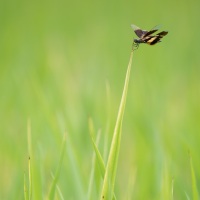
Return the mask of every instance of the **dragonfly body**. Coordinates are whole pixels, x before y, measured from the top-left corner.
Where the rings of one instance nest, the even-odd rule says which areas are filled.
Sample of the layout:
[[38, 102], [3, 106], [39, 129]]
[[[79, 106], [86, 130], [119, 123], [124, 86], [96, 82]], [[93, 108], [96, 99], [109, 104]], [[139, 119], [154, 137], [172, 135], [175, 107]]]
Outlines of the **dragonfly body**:
[[134, 39], [134, 43], [140, 44], [141, 43], [147, 43], [141, 39]]

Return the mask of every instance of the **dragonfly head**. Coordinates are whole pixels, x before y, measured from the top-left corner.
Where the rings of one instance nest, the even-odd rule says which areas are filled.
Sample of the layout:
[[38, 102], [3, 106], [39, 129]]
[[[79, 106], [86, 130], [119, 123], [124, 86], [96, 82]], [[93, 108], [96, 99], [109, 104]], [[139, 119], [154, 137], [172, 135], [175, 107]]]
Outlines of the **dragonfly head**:
[[138, 39], [134, 39], [134, 43], [139, 43]]

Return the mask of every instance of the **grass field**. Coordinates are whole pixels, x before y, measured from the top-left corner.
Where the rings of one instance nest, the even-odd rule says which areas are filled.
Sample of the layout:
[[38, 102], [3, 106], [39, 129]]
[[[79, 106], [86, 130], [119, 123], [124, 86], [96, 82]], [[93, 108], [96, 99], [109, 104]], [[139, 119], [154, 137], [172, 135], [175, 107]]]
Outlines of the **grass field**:
[[[121, 139], [114, 190], [115, 197], [119, 200], [185, 200], [197, 200], [200, 187], [200, 61], [199, 53], [200, 49], [198, 36], [200, 31], [199, 21], [200, 17], [199, 10], [200, 4], [198, 0], [184, 1], [153, 1], [149, 2], [133, 1], [61, 1], [5, 1], [1, 0], [0, 5], [0, 121], [0, 199], [4, 200], [17, 199], [24, 199], [24, 185], [26, 189], [26, 199], [64, 199], [69, 200], [100, 199], [103, 185], [103, 179], [98, 167], [98, 158], [95, 153], [90, 134], [92, 134], [106, 165], [123, 90], [127, 68], [129, 61], [134, 33], [130, 26], [132, 23], [144, 29], [149, 29], [158, 24], [162, 24], [161, 30], [168, 30], [169, 34], [156, 46], [141, 45], [134, 53], [121, 134]], [[31, 180], [28, 174], [31, 169]]]

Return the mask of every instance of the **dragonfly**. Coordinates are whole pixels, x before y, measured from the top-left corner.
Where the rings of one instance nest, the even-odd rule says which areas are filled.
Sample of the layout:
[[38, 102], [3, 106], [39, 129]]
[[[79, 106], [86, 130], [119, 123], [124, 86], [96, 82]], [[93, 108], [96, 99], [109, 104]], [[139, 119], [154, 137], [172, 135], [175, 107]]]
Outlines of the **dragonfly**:
[[135, 33], [139, 38], [140, 39], [135, 39], [133, 40], [133, 44], [132, 48], [134, 49], [138, 49], [139, 45], [142, 43], [148, 44], [150, 45], [154, 45], [162, 41], [160, 40], [169, 33], [167, 32], [169, 31], [163, 31], [158, 33], [154, 35], [151, 35], [158, 31], [160, 26], [156, 26], [149, 31], [143, 30], [136, 26], [137, 25], [132, 24], [131, 26], [133, 29]]

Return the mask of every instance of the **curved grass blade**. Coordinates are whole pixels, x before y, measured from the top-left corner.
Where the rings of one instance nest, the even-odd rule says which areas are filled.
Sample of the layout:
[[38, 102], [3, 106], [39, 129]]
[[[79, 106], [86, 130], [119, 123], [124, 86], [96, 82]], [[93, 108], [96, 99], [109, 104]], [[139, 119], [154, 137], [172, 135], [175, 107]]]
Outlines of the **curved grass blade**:
[[113, 136], [110, 150], [104, 178], [104, 180], [101, 195], [101, 199], [106, 200], [110, 200], [114, 191], [115, 180], [116, 174], [117, 164], [120, 146], [121, 138], [121, 131], [123, 118], [125, 107], [129, 80], [131, 69], [133, 53], [133, 50], [132, 50], [126, 74], [125, 82], [122, 96], [118, 113], [117, 119]]
[[[94, 150], [95, 150], [96, 158], [98, 165], [102, 178], [103, 180], [105, 173], [105, 165], [102, 157], [100, 151], [99, 151], [97, 146], [99, 138], [99, 133], [97, 136], [97, 141], [96, 143], [94, 139], [93, 135], [94, 137], [94, 132], [92, 130], [94, 129], [92, 129], [91, 128], [90, 135], [92, 142]], [[92, 121], [93, 120], [89, 119], [89, 126], [90, 128], [93, 127]], [[113, 198], [111, 199], [116, 200], [115, 194], [113, 194]]]
[[191, 157], [189, 152], [190, 160], [191, 173], [192, 181], [192, 188], [193, 196], [193, 200], [199, 200], [197, 187], [196, 182], [196, 178], [194, 169], [192, 161], [192, 157]]
[[[104, 177], [105, 171], [105, 165], [102, 157], [101, 154], [98, 149], [97, 144], [94, 139], [94, 134], [93, 130], [95, 130], [91, 127], [93, 127], [93, 123], [91, 119], [89, 119], [89, 123], [90, 131], [89, 131], [92, 142], [92, 144], [96, 154], [98, 164], [100, 172], [101, 172], [102, 177]], [[98, 136], [97, 139], [98, 141]]]
[[108, 81], [106, 81], [106, 114], [107, 118], [106, 123], [105, 133], [104, 140], [104, 146], [103, 159], [106, 160], [107, 160], [108, 150], [108, 146], [110, 145], [108, 145], [111, 134], [110, 133], [110, 124], [111, 108], [110, 93], [110, 86]]
[[[93, 190], [94, 192], [94, 180], [95, 172], [96, 168], [97, 158], [96, 159], [97, 155], [95, 151], [94, 151], [92, 159], [92, 164], [90, 178], [88, 192], [88, 196], [87, 198], [88, 200], [93, 199], [92, 192]], [[94, 128], [93, 123], [91, 118], [89, 118], [89, 131], [91, 138], [91, 140], [93, 140], [94, 133]], [[100, 135], [101, 133], [102, 132], [98, 131], [96, 141], [97, 146], [98, 144], [100, 139]], [[98, 182], [99, 177], [95, 177], [96, 183], [96, 185], [98, 185], [100, 184], [97, 184]], [[93, 142], [95, 141], [93, 141], [91, 141]], [[97, 187], [98, 189], [98, 186]]]
[[55, 178], [54, 176], [53, 180], [50, 190], [48, 199], [51, 200], [53, 200], [54, 199], [55, 193], [57, 182], [59, 178], [61, 168], [63, 159], [64, 157], [65, 148], [66, 144], [66, 136], [64, 135], [62, 143], [61, 153], [60, 154], [60, 158], [57, 168], [55, 175]]
[[60, 200], [64, 200], [64, 197], [58, 185], [56, 186], [57, 190]]

